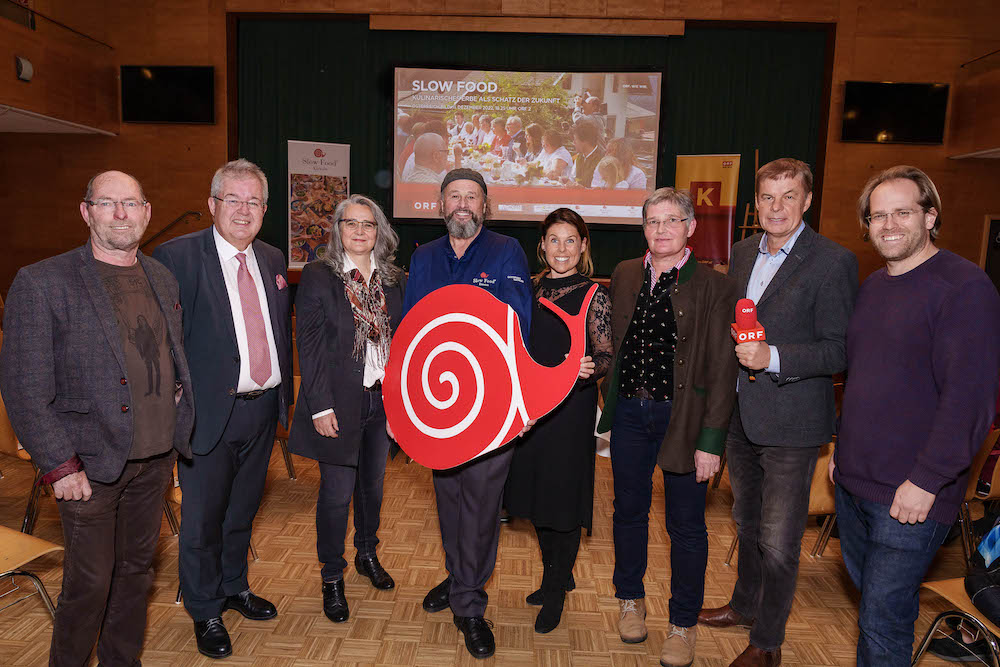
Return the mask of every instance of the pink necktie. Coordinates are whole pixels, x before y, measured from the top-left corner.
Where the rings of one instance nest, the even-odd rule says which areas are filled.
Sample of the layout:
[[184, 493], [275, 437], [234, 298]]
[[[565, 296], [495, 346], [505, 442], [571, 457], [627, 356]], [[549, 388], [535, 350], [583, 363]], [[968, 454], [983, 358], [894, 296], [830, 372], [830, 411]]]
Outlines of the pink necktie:
[[267, 339], [265, 324], [257, 291], [253, 279], [246, 266], [246, 257], [244, 253], [238, 253], [236, 257], [240, 264], [237, 275], [237, 280], [248, 344], [250, 367], [250, 377], [257, 384], [262, 386], [271, 377], [271, 362]]

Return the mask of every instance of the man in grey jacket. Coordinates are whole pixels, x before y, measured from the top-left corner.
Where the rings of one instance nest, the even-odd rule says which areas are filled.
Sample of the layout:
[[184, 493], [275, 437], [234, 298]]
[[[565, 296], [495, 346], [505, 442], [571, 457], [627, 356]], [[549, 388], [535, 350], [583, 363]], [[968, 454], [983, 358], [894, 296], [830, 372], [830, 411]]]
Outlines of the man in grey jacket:
[[846, 369], [846, 330], [858, 285], [858, 263], [853, 253], [816, 233], [802, 220], [812, 201], [812, 173], [806, 163], [786, 157], [766, 164], [756, 174], [755, 189], [758, 218], [764, 232], [734, 244], [729, 272], [736, 279], [741, 295], [756, 302], [758, 320], [765, 330], [766, 340], [736, 344], [735, 352], [741, 367], [738, 382], [737, 405], [732, 417], [726, 447], [739, 541], [738, 579], [730, 603], [718, 609], [702, 609], [698, 623], [718, 627], [752, 625], [747, 649], [732, 663], [732, 667], [773, 666], [781, 663], [780, 649], [796, 586], [800, 547], [806, 520], [811, 482], [820, 447], [831, 440], [835, 418], [832, 376]]
[[53, 489], [62, 522], [65, 544], [64, 571], [50, 648], [50, 665], [86, 665], [99, 632], [98, 659], [102, 665], [138, 665], [146, 622], [146, 599], [152, 580], [152, 561], [159, 534], [162, 499], [178, 452], [189, 457], [193, 407], [188, 366], [182, 348], [181, 317], [177, 283], [165, 267], [137, 251], [152, 208], [137, 180], [123, 172], [107, 171], [92, 178], [79, 210], [91, 233], [85, 246], [20, 269], [10, 289], [4, 321], [5, 338], [0, 357], [0, 389], [16, 434]]

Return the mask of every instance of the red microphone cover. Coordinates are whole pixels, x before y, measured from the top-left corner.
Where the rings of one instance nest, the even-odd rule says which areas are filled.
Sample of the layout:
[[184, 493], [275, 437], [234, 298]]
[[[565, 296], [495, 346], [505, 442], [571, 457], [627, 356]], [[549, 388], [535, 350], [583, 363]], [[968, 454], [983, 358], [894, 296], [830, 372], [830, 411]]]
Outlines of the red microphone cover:
[[753, 300], [747, 298], [743, 298], [737, 301], [735, 312], [735, 324], [738, 329], [754, 329], [757, 325], [756, 307]]
[[745, 298], [738, 300], [735, 311], [735, 321], [731, 326], [731, 335], [735, 342], [740, 343], [766, 340], [764, 330], [757, 320], [755, 303], [750, 299]]

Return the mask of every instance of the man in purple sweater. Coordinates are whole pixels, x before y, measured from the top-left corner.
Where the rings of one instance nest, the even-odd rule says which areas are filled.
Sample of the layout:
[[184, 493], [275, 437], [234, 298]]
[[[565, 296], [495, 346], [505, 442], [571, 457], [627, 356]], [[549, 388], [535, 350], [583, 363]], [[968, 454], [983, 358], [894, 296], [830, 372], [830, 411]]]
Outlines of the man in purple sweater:
[[1000, 359], [1000, 297], [990, 279], [974, 264], [934, 245], [941, 223], [941, 203], [936, 188], [926, 174], [911, 166], [896, 166], [870, 179], [858, 200], [858, 219], [887, 265], [870, 276], [861, 287], [847, 333], [848, 374], [839, 439], [829, 473], [836, 484], [836, 499], [843, 560], [860, 593], [858, 667], [909, 665], [920, 582], [956, 516], [967, 482], [970, 464], [981, 446], [994, 415]]

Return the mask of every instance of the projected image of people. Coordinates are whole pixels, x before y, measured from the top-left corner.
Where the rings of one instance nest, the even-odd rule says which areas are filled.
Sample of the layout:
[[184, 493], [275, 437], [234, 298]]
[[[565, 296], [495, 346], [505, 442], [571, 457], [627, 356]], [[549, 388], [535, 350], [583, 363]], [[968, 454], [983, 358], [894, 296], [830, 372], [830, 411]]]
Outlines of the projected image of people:
[[[632, 223], [640, 217], [642, 203], [655, 183], [657, 134], [660, 115], [660, 73], [497, 72], [485, 71], [396, 68], [396, 99], [394, 216], [412, 218], [437, 217], [435, 185], [450, 168], [468, 168], [479, 172], [489, 186], [497, 216], [509, 220], [536, 220], [559, 207], [568, 206], [595, 222]], [[430, 125], [440, 125], [442, 142], [429, 139], [419, 143], [418, 129], [428, 133]], [[413, 122], [416, 118], [425, 122], [419, 129]]]

